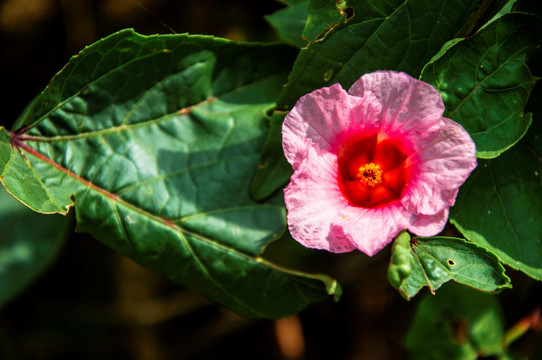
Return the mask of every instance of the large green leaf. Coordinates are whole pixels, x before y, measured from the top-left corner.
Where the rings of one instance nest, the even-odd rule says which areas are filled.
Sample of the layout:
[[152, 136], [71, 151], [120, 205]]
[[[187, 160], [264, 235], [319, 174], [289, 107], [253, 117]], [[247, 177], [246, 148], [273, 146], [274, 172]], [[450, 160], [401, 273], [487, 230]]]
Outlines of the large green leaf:
[[446, 106], [445, 115], [462, 124], [471, 135], [476, 144], [478, 158], [494, 158], [517, 142], [525, 133], [531, 123], [532, 118], [530, 114], [523, 115], [523, 110], [535, 81], [525, 62], [526, 52], [541, 42], [542, 36], [542, 24], [537, 16], [515, 13], [506, 15], [495, 21], [471, 38], [461, 41], [425, 67], [421, 79], [430, 83], [441, 93]]
[[542, 184], [540, 176], [542, 172], [542, 164], [536, 154], [521, 142], [496, 159], [481, 161], [478, 166], [460, 190], [455, 205], [451, 210], [450, 219], [467, 238], [478, 245], [486, 248], [495, 253], [503, 263], [522, 271], [534, 278], [542, 281]]
[[504, 331], [502, 311], [499, 303], [495, 297], [464, 287], [447, 284], [434, 296], [427, 296], [420, 303], [405, 341], [405, 345], [413, 359], [427, 360], [438, 359], [461, 360], [475, 360], [485, 356], [498, 355], [504, 355], [503, 343]]
[[260, 257], [266, 245], [283, 233], [285, 226], [285, 210], [280, 196], [265, 203], [254, 202], [248, 191], [266, 133], [265, 112], [272, 106], [285, 78], [293, 55], [291, 49], [284, 46], [240, 43], [210, 37], [181, 35], [143, 36], [125, 29], [85, 49], [71, 60], [36, 100], [22, 120], [22, 129], [15, 132], [0, 131], [0, 178], [7, 189], [34, 210], [46, 213], [65, 212], [75, 205], [77, 230], [87, 232], [148, 268], [164, 274], [213, 300], [249, 317], [280, 317], [295, 313], [311, 302], [321, 300], [332, 294], [339, 295], [340, 289], [333, 279], [295, 272], [270, 263]]
[[444, 283], [451, 280], [484, 291], [497, 291], [503, 288], [510, 287], [510, 280], [504, 273], [504, 269], [495, 256], [484, 249], [462, 239], [446, 237], [420, 238], [416, 237], [411, 240], [409, 233], [403, 232], [397, 238], [394, 243], [388, 273], [390, 284], [398, 290], [405, 299], [410, 299], [416, 295], [422, 287], [427, 286], [433, 294]]
[[[413, 76], [418, 76], [424, 66], [441, 48], [445, 43], [474, 27], [479, 19], [492, 9], [486, 5], [493, 3], [482, 0], [438, 0], [434, 1], [418, 0], [403, 0], [379, 1], [353, 0], [347, 1], [346, 6], [338, 6], [336, 0], [320, 1], [312, 0], [311, 5], [318, 10], [312, 14], [305, 30], [318, 35], [306, 48], [301, 49], [289, 78], [289, 82], [278, 100], [279, 110], [288, 111], [300, 97], [316, 89], [339, 82], [346, 90], [365, 73], [380, 70], [402, 70]], [[277, 175], [269, 170], [289, 166], [281, 160], [265, 157], [280, 147], [281, 140], [279, 132], [271, 132], [266, 147], [272, 149], [264, 152], [261, 162], [259, 179]], [[285, 184], [288, 180], [288, 170], [277, 171], [282, 174], [283, 178], [276, 178], [269, 181], [260, 181], [261, 185], [274, 183]], [[256, 193], [270, 194], [277, 188], [256, 189]], [[343, 20], [336, 24], [339, 15]]]
[[56, 257], [61, 249], [67, 237], [71, 222], [69, 218], [61, 216], [45, 216], [33, 212], [10, 196], [4, 189], [0, 187], [0, 227], [1, 231], [0, 240], [0, 308], [19, 293], [47, 268]]

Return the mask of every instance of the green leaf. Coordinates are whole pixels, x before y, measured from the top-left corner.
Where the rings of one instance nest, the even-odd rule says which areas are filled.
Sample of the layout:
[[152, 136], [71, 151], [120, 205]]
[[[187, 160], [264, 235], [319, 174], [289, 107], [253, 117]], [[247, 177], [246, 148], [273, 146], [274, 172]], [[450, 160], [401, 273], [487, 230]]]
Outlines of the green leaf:
[[449, 284], [445, 286], [434, 296], [427, 296], [420, 303], [405, 341], [405, 345], [413, 359], [427, 360], [431, 359], [468, 360], [475, 360], [486, 356], [501, 355], [503, 351], [503, 316], [499, 303], [495, 297], [464, 287]]
[[335, 281], [325, 276], [305, 274], [277, 266], [259, 257], [266, 245], [281, 235], [285, 228], [285, 210], [281, 197], [277, 196], [264, 203], [253, 201], [249, 191], [266, 133], [265, 114], [271, 107], [284, 82], [294, 51], [287, 46], [240, 43], [204, 36], [172, 35], [142, 36], [130, 30], [124, 30], [88, 47], [70, 61], [31, 106], [23, 122], [24, 129], [14, 132], [0, 131], [1, 181], [10, 192], [36, 211], [66, 213], [71, 206], [75, 206], [77, 230], [87, 232], [111, 247], [140, 263], [245, 316], [278, 318], [298, 312], [308, 304], [341, 293]]
[[[428, 2], [424, 0], [394, 0], [386, 2], [352, 0], [347, 3], [353, 15], [348, 19], [344, 16], [341, 24], [332, 28], [321, 41], [315, 41], [300, 52], [289, 78], [289, 82], [278, 102], [280, 108], [285, 110], [290, 109], [299, 97], [315, 89], [335, 83], [340, 83], [347, 90], [362, 74], [383, 69], [404, 71], [414, 76], [419, 74], [423, 66], [449, 40], [454, 39], [480, 1], [462, 0], [447, 1], [441, 0]], [[336, 12], [336, 1], [326, 1], [327, 11]], [[327, 17], [322, 17], [321, 21], [329, 24]]]
[[390, 284], [398, 290], [407, 301], [413, 297], [426, 285], [433, 294], [445, 283], [451, 280], [484, 291], [496, 291], [510, 287], [510, 279], [504, 274], [504, 269], [495, 256], [484, 249], [462, 239], [446, 237], [440, 237], [424, 238], [416, 237], [411, 240], [407, 232], [402, 232], [394, 242], [388, 273]]
[[309, 41], [308, 46], [313, 43], [322, 41], [334, 28], [342, 23], [346, 19], [345, 6], [345, 2], [340, 0], [328, 1], [330, 0], [310, 0], [308, 7], [308, 11], [309, 15], [306, 22], [306, 25], [303, 30], [302, 37]]
[[[438, 0], [434, 1], [416, 0], [367, 1], [363, 0], [349, 0], [346, 5], [334, 0], [311, 2], [311, 6], [319, 10], [312, 13], [305, 32], [309, 31], [318, 41], [310, 42], [308, 47], [301, 49], [289, 78], [289, 82], [281, 94], [277, 104], [280, 110], [288, 111], [300, 97], [316, 89], [339, 82], [346, 90], [365, 73], [380, 70], [397, 70], [406, 72], [413, 76], [418, 76], [424, 66], [442, 47], [445, 43], [457, 37], [467, 24], [470, 28], [488, 11], [487, 0]], [[261, 184], [283, 184], [288, 181], [289, 165], [280, 158], [265, 157], [274, 151], [263, 152], [261, 163], [283, 175], [265, 181], [264, 176], [277, 176], [265, 170], [260, 171], [258, 177]], [[268, 144], [277, 149], [281, 141], [280, 132], [274, 131], [269, 134]], [[254, 193], [272, 193], [275, 189], [271, 188], [260, 190], [255, 183]], [[474, 11], [480, 4], [482, 12]], [[343, 17], [341, 23], [337, 24], [339, 17]]]
[[306, 46], [307, 41], [301, 37], [307, 21], [308, 13], [308, 6], [309, 0], [277, 0], [287, 5], [286, 8], [278, 10], [272, 14], [265, 17], [268, 22], [276, 29], [280, 38], [293, 45], [299, 48]]
[[542, 26], [539, 18], [531, 15], [515, 13], [506, 15], [495, 21], [471, 38], [461, 41], [425, 67], [421, 79], [432, 84], [441, 94], [446, 106], [445, 116], [457, 121], [470, 133], [476, 144], [478, 158], [493, 158], [498, 156], [517, 142], [526, 132], [531, 123], [532, 118], [530, 114], [522, 114], [535, 80], [525, 62], [526, 53], [540, 42], [542, 35]]
[[496, 159], [480, 161], [477, 167], [460, 189], [455, 206], [451, 209], [450, 220], [468, 239], [496, 254], [503, 263], [522, 271], [535, 279], [542, 280], [542, 184], [540, 176], [542, 172], [542, 165], [539, 159], [525, 144], [519, 143]]
[[71, 222], [69, 218], [61, 216], [43, 216], [32, 211], [12, 198], [4, 189], [0, 187], [0, 228], [2, 232], [0, 240], [0, 308], [22, 291], [52, 263], [60, 251], [67, 237]]

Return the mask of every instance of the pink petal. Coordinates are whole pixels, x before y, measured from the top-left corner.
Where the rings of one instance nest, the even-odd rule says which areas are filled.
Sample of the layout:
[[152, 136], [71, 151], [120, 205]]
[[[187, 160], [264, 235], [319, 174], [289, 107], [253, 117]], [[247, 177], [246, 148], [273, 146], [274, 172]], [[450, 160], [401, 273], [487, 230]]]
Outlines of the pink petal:
[[341, 218], [341, 212], [348, 204], [342, 195], [337, 182], [337, 163], [336, 156], [330, 153], [318, 155], [313, 148], [309, 148], [306, 159], [298, 167], [291, 179], [290, 183], [284, 190], [285, 203], [288, 210], [288, 226], [292, 237], [306, 247], [322, 249], [337, 253], [350, 251], [356, 248], [347, 237], [337, 223]]
[[448, 219], [449, 209], [447, 208], [433, 215], [422, 215], [412, 216], [411, 223], [408, 227], [409, 230], [416, 235], [425, 237], [434, 236], [441, 232], [444, 228], [446, 224]]
[[374, 255], [388, 244], [404, 229], [409, 225], [408, 218], [411, 216], [404, 209], [400, 203], [398, 202], [383, 207], [369, 209], [354, 207], [349, 207], [343, 211], [344, 221], [341, 221], [344, 233], [350, 235], [357, 249], [370, 256]]
[[380, 133], [384, 137], [392, 137], [401, 138], [415, 148], [422, 147], [433, 138], [440, 127], [440, 120], [444, 110], [444, 105], [440, 95], [431, 85], [413, 78], [405, 73], [392, 71], [378, 71], [364, 75], [352, 85], [348, 92], [351, 95], [363, 97], [368, 93], [374, 94], [382, 107], [382, 115], [380, 127]]
[[372, 209], [368, 209], [351, 206], [342, 194], [337, 182], [337, 156], [331, 153], [319, 154], [312, 146], [307, 152], [305, 159], [300, 165], [292, 177], [290, 183], [284, 191], [285, 202], [288, 212], [288, 225], [291, 236], [306, 247], [326, 250], [337, 253], [345, 252], [357, 249], [371, 256], [375, 254], [392, 241], [399, 232], [409, 226], [411, 219], [416, 220], [403, 207], [399, 201], [384, 207]]
[[410, 184], [403, 194], [402, 201], [405, 207], [416, 214], [434, 215], [454, 204], [458, 189], [465, 181], [477, 164], [475, 153], [475, 145], [466, 130], [460, 125], [449, 119], [442, 118], [440, 131], [433, 141], [409, 159], [409, 167], [414, 167], [413, 176]]
[[295, 171], [303, 159], [306, 147], [316, 145], [323, 151], [336, 152], [336, 147], [346, 133], [353, 131], [367, 131], [371, 126], [374, 130], [378, 125], [380, 105], [371, 93], [362, 99], [350, 95], [337, 84], [333, 86], [316, 90], [300, 98], [294, 107], [285, 118], [282, 129], [284, 154]]

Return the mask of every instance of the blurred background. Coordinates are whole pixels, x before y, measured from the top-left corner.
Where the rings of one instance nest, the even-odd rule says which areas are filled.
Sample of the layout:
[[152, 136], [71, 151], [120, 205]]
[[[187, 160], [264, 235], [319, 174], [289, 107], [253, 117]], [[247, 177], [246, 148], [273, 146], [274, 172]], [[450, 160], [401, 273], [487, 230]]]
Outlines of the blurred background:
[[[284, 238], [271, 245], [266, 254], [277, 262], [308, 271], [328, 274], [336, 278], [343, 287], [344, 295], [338, 303], [329, 300], [310, 306], [295, 317], [277, 321], [245, 319], [213, 304], [163, 277], [150, 272], [84, 234], [75, 234], [70, 237], [52, 266], [18, 297], [0, 309], [0, 359], [219, 359], [231, 357], [243, 359], [407, 359], [407, 354], [402, 345], [417, 305], [427, 290], [408, 303], [387, 282], [387, 267], [390, 256], [390, 246], [373, 258], [357, 253], [335, 255], [300, 248], [292, 239]], [[263, 17], [283, 7], [278, 1], [225, 0], [1, 0], [0, 5], [0, 83], [4, 90], [1, 98], [1, 124], [7, 126], [16, 119], [30, 100], [39, 93], [72, 56], [84, 47], [118, 30], [129, 27], [143, 34], [172, 33], [208, 34], [239, 40], [276, 41], [275, 33]], [[542, 286], [519, 273], [506, 269], [515, 288], [499, 295], [508, 328], [542, 305]], [[529, 332], [513, 345], [527, 355], [542, 339], [539, 332]]]

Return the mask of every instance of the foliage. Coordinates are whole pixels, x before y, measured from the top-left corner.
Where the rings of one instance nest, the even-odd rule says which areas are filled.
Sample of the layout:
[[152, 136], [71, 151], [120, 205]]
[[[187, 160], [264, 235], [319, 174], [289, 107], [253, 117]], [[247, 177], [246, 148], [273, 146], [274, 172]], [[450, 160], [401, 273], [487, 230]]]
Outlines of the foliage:
[[442, 358], [462, 360], [477, 359], [481, 356], [502, 355], [504, 342], [504, 328], [502, 311], [497, 300], [493, 297], [464, 287], [445, 286], [436, 296], [424, 298], [420, 303], [414, 318], [409, 334], [406, 339], [405, 344], [412, 357], [418, 359], [431, 359]]
[[[346, 89], [364, 73], [382, 69], [403, 71], [433, 85], [440, 92], [447, 109], [445, 115], [463, 125], [477, 145], [478, 167], [460, 190], [449, 220], [459, 230], [452, 235], [412, 239], [404, 232], [394, 242], [388, 275], [391, 284], [408, 300], [426, 286], [433, 293], [449, 280], [491, 293], [511, 287], [503, 265], [521, 271], [536, 280], [542, 280], [542, 130], [538, 103], [531, 94], [538, 94], [533, 66], [540, 58], [542, 20], [536, 15], [516, 11], [514, 1], [458, 0], [368, 0], [288, 0], [287, 7], [267, 17], [284, 43], [240, 42], [207, 36], [182, 34], [143, 36], [132, 30], [121, 30], [85, 48], [71, 60], [30, 104], [12, 129], [0, 128], [0, 180], [7, 192], [1, 192], [0, 219], [4, 230], [0, 247], [0, 306], [13, 297], [54, 259], [66, 236], [70, 218], [60, 217], [74, 209], [77, 231], [87, 233], [135, 261], [244, 316], [256, 318], [279, 318], [297, 313], [311, 303], [330, 297], [338, 301], [342, 291], [337, 281], [327, 275], [309, 273], [264, 259], [266, 247], [285, 233], [285, 210], [281, 190], [293, 173], [281, 150], [281, 123], [300, 95], [338, 82]], [[434, 297], [422, 301], [406, 344], [413, 353], [430, 358], [435, 354], [454, 354], [451, 358], [476, 358], [476, 354], [501, 355], [502, 323], [494, 297], [447, 285]], [[448, 310], [453, 315], [439, 331], [431, 318]], [[447, 339], [444, 344], [423, 345], [428, 330]], [[493, 337], [484, 339], [479, 328], [494, 327]], [[22, 209], [7, 193], [34, 211]], [[457, 342], [457, 336], [465, 336], [473, 341]]]
[[496, 256], [484, 249], [462, 239], [444, 237], [422, 238], [415, 237], [411, 240], [409, 234], [404, 232], [397, 237], [393, 246], [388, 275], [391, 285], [396, 288], [408, 300], [416, 295], [422, 287], [427, 286], [433, 294], [443, 284], [451, 280], [484, 291], [497, 291], [510, 286], [510, 280], [504, 273], [504, 269]]

